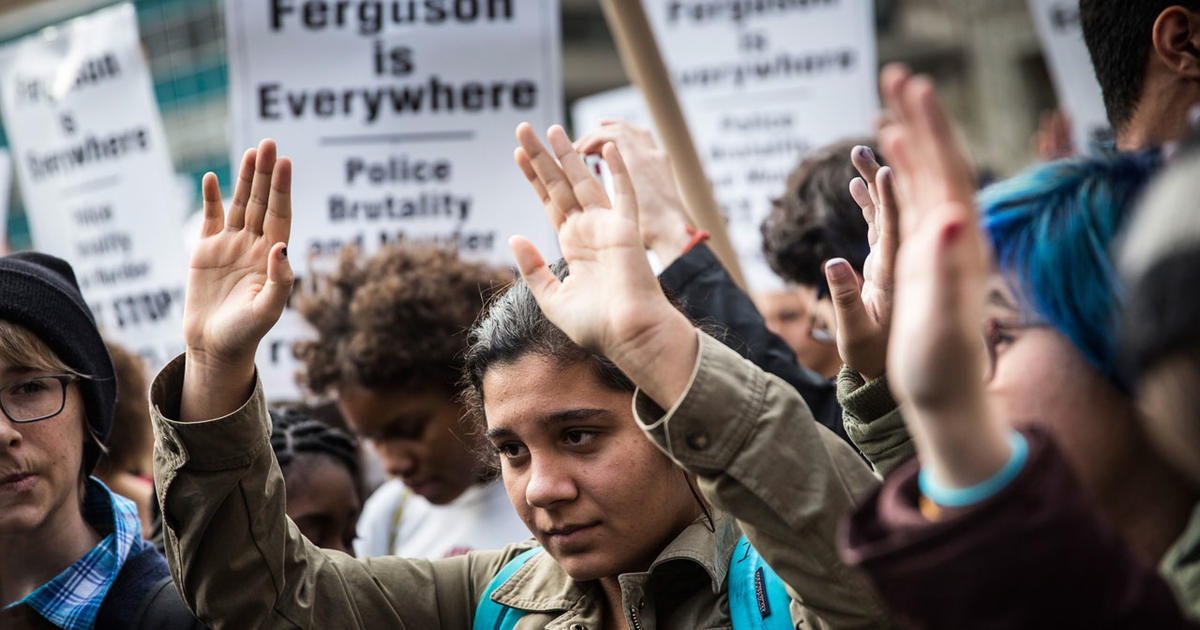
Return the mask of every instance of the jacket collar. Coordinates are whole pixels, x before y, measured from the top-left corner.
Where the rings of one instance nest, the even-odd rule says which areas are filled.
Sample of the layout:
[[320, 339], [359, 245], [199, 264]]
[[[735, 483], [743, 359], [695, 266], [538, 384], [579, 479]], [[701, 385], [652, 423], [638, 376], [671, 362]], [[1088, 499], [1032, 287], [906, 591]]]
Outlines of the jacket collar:
[[[695, 571], [707, 576], [715, 594], [724, 591], [731, 557], [741, 533], [733, 517], [714, 509], [712, 512], [714, 531], [709, 532], [707, 518], [702, 516], [685, 528], [665, 547], [651, 565], [647, 575], [652, 576], [669, 564], [672, 571]], [[600, 589], [594, 581], [578, 582], [570, 578], [548, 553], [542, 552], [535, 555], [493, 592], [492, 599], [503, 605], [527, 611], [547, 613], [582, 608], [587, 596], [598, 597]]]

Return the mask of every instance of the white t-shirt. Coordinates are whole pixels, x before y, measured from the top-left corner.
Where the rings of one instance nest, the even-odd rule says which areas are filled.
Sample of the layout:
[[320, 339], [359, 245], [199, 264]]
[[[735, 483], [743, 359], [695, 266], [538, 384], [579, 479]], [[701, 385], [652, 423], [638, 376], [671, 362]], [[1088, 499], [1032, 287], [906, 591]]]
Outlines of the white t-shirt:
[[392, 479], [380, 486], [367, 500], [357, 525], [358, 535], [354, 545], [358, 558], [391, 555], [413, 558], [437, 559], [465, 554], [469, 551], [499, 549], [508, 544], [528, 540], [532, 535], [517, 516], [502, 484], [497, 482], [472, 486], [451, 503], [438, 506], [411, 492], [400, 480]]

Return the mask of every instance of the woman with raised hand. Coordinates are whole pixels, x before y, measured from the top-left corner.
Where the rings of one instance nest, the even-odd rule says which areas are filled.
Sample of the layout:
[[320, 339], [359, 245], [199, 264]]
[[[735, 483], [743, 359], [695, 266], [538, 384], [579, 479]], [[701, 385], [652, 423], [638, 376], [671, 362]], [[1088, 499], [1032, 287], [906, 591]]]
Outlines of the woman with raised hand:
[[[877, 483], [852, 450], [816, 424], [796, 392], [702, 333], [666, 299], [644, 256], [629, 175], [614, 146], [604, 150], [618, 188], [611, 205], [559, 127], [548, 134], [561, 165], [525, 125], [519, 128], [518, 158], [546, 202], [571, 273], [560, 279], [524, 238], [511, 241], [525, 280], [491, 305], [470, 335], [465, 381], [509, 497], [536, 541], [435, 561], [386, 557], [362, 561], [313, 546], [285, 516], [283, 477], [268, 445], [266, 407], [253, 368], [254, 348], [281, 313], [292, 277], [283, 246], [288, 236], [290, 165], [268, 140], [245, 156], [229, 214], [224, 217], [215, 176], [206, 176], [204, 235], [192, 258], [185, 319], [187, 352], [160, 373], [151, 391], [157, 430], [156, 477], [173, 575], [192, 608], [213, 627], [606, 628], [798, 627], [873, 628], [887, 625], [883, 610], [863, 577], [838, 561], [833, 540], [838, 517]], [[768, 461], [779, 443], [795, 444], [789, 456], [813, 465], [804, 476]], [[699, 484], [718, 509], [696, 498], [693, 483], [655, 444], [701, 473]], [[738, 522], [719, 508], [729, 505], [781, 578], [750, 553]]]
[[[1031, 352], [1039, 363], [1024, 363], [1026, 371], [1045, 364], [1069, 371], [1060, 386], [1079, 389], [1081, 396], [1117, 400], [1099, 386], [1101, 377], [1087, 375], [1088, 363], [1062, 334], [1045, 324], [1027, 332], [1023, 344], [1008, 337], [1000, 350], [1011, 355], [989, 357], [979, 325], [997, 297], [987, 243], [976, 212], [971, 174], [928, 80], [895, 66], [884, 71], [884, 96], [896, 123], [883, 133], [883, 144], [893, 162], [904, 204], [899, 215], [894, 294], [886, 367], [891, 388], [899, 400], [919, 458], [893, 471], [880, 491], [851, 517], [844, 556], [867, 570], [897, 614], [924, 628], [1005, 627], [1165, 628], [1186, 626], [1168, 587], [1125, 541], [1080, 485], [1048, 430], [1035, 426], [1015, 431], [1012, 401], [999, 400], [987, 377], [1022, 364], [1018, 357]], [[1073, 411], [1068, 406], [1053, 406], [1042, 392], [1042, 426], [1079, 420], [1054, 416]], [[1028, 278], [1018, 277], [1015, 286], [1028, 288]], [[1154, 487], [1144, 491], [1163, 493], [1170, 488]]]

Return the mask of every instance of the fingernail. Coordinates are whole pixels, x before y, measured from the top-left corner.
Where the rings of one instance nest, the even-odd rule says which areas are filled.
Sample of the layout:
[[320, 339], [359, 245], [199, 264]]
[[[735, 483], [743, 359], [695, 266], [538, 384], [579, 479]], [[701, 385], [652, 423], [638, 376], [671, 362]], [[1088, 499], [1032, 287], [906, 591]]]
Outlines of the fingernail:
[[951, 243], [960, 235], [964, 224], [960, 221], [956, 221], [947, 225], [943, 228], [942, 237], [943, 242], [947, 243]]
[[846, 279], [850, 276], [852, 272], [848, 263], [842, 259], [834, 259], [827, 262], [825, 266], [829, 278], [834, 281], [841, 281]]
[[873, 152], [868, 146], [861, 145], [856, 148], [856, 150], [860, 157], [870, 160], [875, 161], [875, 156]]

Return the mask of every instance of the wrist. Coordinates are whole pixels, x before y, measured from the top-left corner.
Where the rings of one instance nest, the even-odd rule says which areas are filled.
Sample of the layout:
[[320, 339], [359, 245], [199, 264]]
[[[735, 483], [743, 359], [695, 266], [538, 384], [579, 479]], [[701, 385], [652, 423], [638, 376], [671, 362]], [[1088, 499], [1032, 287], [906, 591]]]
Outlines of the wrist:
[[698, 355], [698, 342], [695, 328], [686, 316], [668, 304], [670, 311], [657, 319], [653, 325], [644, 328], [614, 349], [609, 357], [639, 388], [664, 409], [669, 408], [685, 393]]
[[684, 254], [692, 238], [688, 231], [689, 225], [681, 219], [668, 221], [652, 230], [648, 230], [650, 237], [646, 246], [655, 253], [665, 267], [675, 260]]

